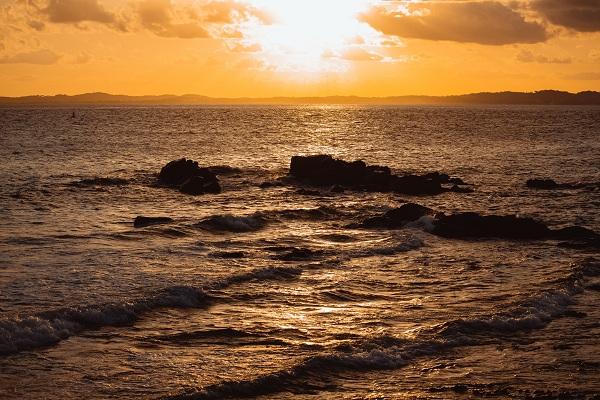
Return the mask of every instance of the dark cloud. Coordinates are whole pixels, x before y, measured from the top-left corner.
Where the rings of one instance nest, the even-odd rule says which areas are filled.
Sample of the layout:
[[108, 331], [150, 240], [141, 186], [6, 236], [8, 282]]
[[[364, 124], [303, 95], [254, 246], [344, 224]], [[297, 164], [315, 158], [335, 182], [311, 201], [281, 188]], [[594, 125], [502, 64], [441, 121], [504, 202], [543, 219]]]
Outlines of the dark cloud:
[[407, 38], [412, 38], [441, 41], [448, 41], [477, 43], [487, 45], [501, 45], [517, 43], [535, 43], [547, 40], [548, 35], [544, 27], [539, 23], [526, 21], [521, 14], [504, 4], [496, 1], [484, 1], [464, 2], [448, 1], [446, 2], [427, 2], [408, 5], [409, 10], [408, 14], [381, 6], [375, 7], [360, 16], [361, 20], [368, 23], [375, 29], [385, 34]]
[[528, 63], [554, 64], [568, 64], [572, 63], [572, 59], [567, 57], [565, 58], [548, 57], [544, 55], [535, 54], [528, 50], [523, 50], [517, 54], [516, 59], [521, 62]]
[[600, 72], [581, 72], [583, 73], [579, 73], [570, 75], [566, 75], [565, 78], [571, 80], [600, 80]]
[[532, 4], [533, 8], [553, 24], [558, 25], [578, 31], [583, 32], [596, 32], [600, 31], [600, 0], [535, 0]]
[[166, 37], [190, 39], [197, 38], [207, 38], [211, 36], [206, 29], [197, 22], [192, 20], [184, 22], [175, 22], [174, 9], [170, 0], [146, 0], [139, 4], [139, 16], [143, 26], [159, 36]]
[[27, 52], [18, 53], [13, 55], [5, 56], [0, 58], [0, 64], [29, 64], [48, 65], [56, 63], [61, 57], [61, 56], [49, 50], [45, 49], [40, 49], [42, 50], [38, 50]]
[[115, 15], [109, 12], [96, 0], [49, 0], [48, 6], [41, 11], [47, 15], [50, 21], [56, 23], [76, 23], [88, 21], [110, 24], [116, 21]]
[[234, 23], [243, 20], [247, 20], [254, 17], [263, 23], [268, 24], [272, 23], [272, 17], [264, 11], [252, 6], [233, 0], [222, 0], [220, 1], [212, 1], [203, 6], [203, 10], [205, 14], [204, 20], [211, 23], [228, 24]]

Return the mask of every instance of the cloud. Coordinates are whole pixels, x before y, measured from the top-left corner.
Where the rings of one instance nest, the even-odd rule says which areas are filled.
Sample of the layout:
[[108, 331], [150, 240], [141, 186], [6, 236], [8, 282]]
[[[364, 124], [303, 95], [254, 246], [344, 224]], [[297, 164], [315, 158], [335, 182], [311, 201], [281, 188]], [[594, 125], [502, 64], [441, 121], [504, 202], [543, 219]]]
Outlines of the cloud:
[[184, 22], [174, 22], [175, 18], [175, 10], [170, 0], [145, 0], [139, 4], [138, 13], [143, 26], [159, 36], [165, 37], [189, 39], [200, 38], [206, 38], [210, 37], [209, 32], [202, 26], [198, 22], [191, 20]]
[[581, 72], [583, 73], [579, 73], [565, 76], [565, 79], [574, 80], [600, 80], [600, 72]]
[[495, 1], [481, 1], [465, 2], [449, 1], [447, 2], [435, 2], [413, 3], [408, 4], [405, 9], [395, 10], [382, 6], [376, 6], [360, 16], [361, 20], [384, 34], [406, 38], [473, 43], [488, 45], [501, 45], [517, 43], [535, 43], [547, 40], [548, 35], [544, 27], [539, 23], [526, 21], [523, 16], [503, 3]]
[[246, 43], [236, 43], [230, 47], [230, 50], [234, 52], [249, 53], [254, 53], [262, 51], [262, 46], [258, 43], [244, 44]]
[[371, 52], [363, 48], [359, 47], [349, 47], [338, 53], [331, 50], [327, 50], [323, 52], [322, 57], [325, 58], [335, 58], [350, 61], [362, 62], [363, 61], [380, 61], [384, 59], [384, 57], [376, 53]]
[[528, 50], [523, 50], [517, 54], [516, 59], [521, 62], [526, 63], [556, 64], [568, 64], [572, 63], [572, 59], [567, 57], [568, 58], [553, 58], [542, 55], [535, 54]]
[[212, 1], [203, 6], [202, 10], [204, 14], [203, 18], [206, 22], [224, 24], [230, 24], [244, 20], [248, 20], [254, 17], [255, 18], [264, 24], [268, 24], [272, 23], [273, 18], [266, 12], [255, 7], [233, 0], [223, 0], [219, 1]]
[[535, 0], [532, 4], [533, 8], [553, 24], [558, 25], [581, 32], [596, 32], [600, 31], [600, 0]]
[[18, 53], [10, 56], [0, 57], [0, 64], [27, 64], [48, 65], [56, 63], [61, 57], [61, 56], [55, 53], [50, 50], [42, 49], [33, 51]]
[[98, 0], [49, 0], [47, 8], [42, 9], [42, 13], [46, 14], [50, 22], [71, 24], [87, 21], [109, 24], [115, 22], [116, 18], [114, 14], [107, 11], [103, 6], [98, 3]]

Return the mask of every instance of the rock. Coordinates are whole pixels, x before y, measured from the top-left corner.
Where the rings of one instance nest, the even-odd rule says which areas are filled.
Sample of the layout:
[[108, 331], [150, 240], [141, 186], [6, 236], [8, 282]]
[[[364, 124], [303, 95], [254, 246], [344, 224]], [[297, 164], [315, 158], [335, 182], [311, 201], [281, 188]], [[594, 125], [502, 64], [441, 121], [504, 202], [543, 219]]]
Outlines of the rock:
[[71, 182], [70, 185], [75, 186], [81, 187], [88, 186], [121, 186], [126, 185], [130, 182], [126, 179], [119, 178], [101, 177], [94, 177], [96, 178], [83, 179], [79, 181]]
[[424, 216], [433, 214], [433, 210], [415, 203], [403, 204], [400, 208], [393, 209], [380, 216], [370, 218], [364, 221], [360, 226], [367, 228], [386, 228], [390, 229], [399, 228], [410, 222], [417, 220]]
[[554, 238], [566, 240], [579, 240], [596, 239], [600, 238], [600, 235], [586, 228], [578, 226], [571, 226], [561, 229], [552, 231], [552, 235]]
[[217, 194], [221, 192], [220, 186], [217, 180], [213, 180], [207, 179], [203, 177], [197, 176], [189, 178], [186, 182], [181, 185], [180, 190], [183, 193], [193, 195], [199, 195], [209, 193]]
[[442, 186], [443, 183], [450, 183], [463, 184], [464, 182], [458, 178], [451, 178], [446, 174], [442, 174], [438, 172], [430, 173], [422, 176], [416, 175], [397, 176], [392, 174], [389, 167], [375, 165], [370, 167], [360, 160], [351, 162], [335, 159], [328, 155], [314, 155], [310, 156], [294, 156], [291, 160], [289, 175], [301, 183], [313, 186], [331, 187], [333, 192], [339, 193], [345, 189], [362, 190], [373, 192], [393, 192], [412, 195], [434, 195], [451, 190]]
[[394, 176], [391, 187], [394, 192], [399, 193], [413, 195], [436, 195], [445, 191], [440, 182], [429, 178], [415, 175], [408, 175], [406, 176]]
[[164, 185], [171, 187], [177, 187], [183, 193], [194, 195], [199, 195], [209, 193], [221, 193], [221, 188], [217, 176], [207, 168], [201, 168], [196, 161], [188, 160], [184, 158], [179, 160], [169, 162], [166, 166], [162, 168], [159, 177], [159, 182]]
[[600, 190], [600, 182], [586, 182], [564, 183], [558, 183], [551, 179], [542, 179], [537, 178], [528, 180], [526, 184], [528, 188], [541, 189], [547, 190], [558, 189], [581, 189], [594, 191], [596, 190]]
[[153, 217], [137, 216], [134, 220], [134, 227], [136, 228], [140, 228], [155, 225], [165, 224], [173, 222], [173, 219], [168, 217]]
[[441, 236], [451, 238], [488, 238], [493, 237], [497, 238], [518, 239], [542, 239], [551, 236], [551, 230], [544, 224], [529, 218], [521, 218], [513, 215], [505, 216], [483, 216], [476, 213], [468, 212], [470, 213], [462, 213], [446, 216], [441, 214], [434, 222], [434, 228], [432, 233]]
[[554, 189], [559, 187], [559, 186], [554, 180], [550, 179], [543, 179], [535, 178], [533, 179], [529, 179], [526, 184], [527, 188], [544, 189]]

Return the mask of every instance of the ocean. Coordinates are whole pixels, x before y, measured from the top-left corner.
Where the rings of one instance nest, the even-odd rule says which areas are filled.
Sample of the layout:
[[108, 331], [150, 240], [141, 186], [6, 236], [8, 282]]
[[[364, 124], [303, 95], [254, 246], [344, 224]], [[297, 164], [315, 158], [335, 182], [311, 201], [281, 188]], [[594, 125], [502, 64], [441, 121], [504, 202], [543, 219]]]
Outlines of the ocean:
[[[573, 246], [555, 239], [452, 238], [431, 234], [431, 216], [395, 229], [365, 228], [360, 222], [412, 201], [446, 215], [462, 212], [535, 218], [554, 230], [577, 225], [600, 233], [600, 186], [574, 186], [545, 190], [526, 187], [529, 178], [551, 178], [561, 183], [600, 183], [600, 107], [526, 106], [310, 106], [285, 106], [0, 108], [0, 399], [211, 399], [234, 398], [292, 399], [460, 399], [478, 397], [504, 399], [599, 399], [600, 391], [600, 258], [597, 246]], [[469, 183], [473, 193], [444, 192], [433, 196], [306, 187], [279, 178], [288, 175], [291, 156], [316, 154], [386, 166], [398, 175], [443, 172]], [[223, 192], [193, 196], [157, 184], [157, 175], [166, 163], [186, 156], [204, 166], [215, 166]], [[167, 217], [166, 223], [135, 228], [136, 216]]]

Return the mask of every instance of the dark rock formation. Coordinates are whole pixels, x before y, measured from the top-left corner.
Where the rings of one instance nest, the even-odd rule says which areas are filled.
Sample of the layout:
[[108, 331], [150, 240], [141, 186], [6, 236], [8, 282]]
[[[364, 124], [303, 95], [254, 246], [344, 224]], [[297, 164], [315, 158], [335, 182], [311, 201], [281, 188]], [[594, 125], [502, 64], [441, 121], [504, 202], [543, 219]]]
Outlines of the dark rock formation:
[[126, 185], [130, 182], [126, 179], [121, 178], [99, 177], [94, 177], [96, 178], [83, 179], [79, 181], [71, 182], [70, 185], [79, 187], [94, 186], [121, 186]]
[[172, 219], [168, 217], [153, 217], [137, 216], [134, 220], [134, 227], [136, 228], [140, 228], [149, 226], [154, 225], [165, 224], [173, 222], [173, 219]]
[[408, 203], [403, 205], [399, 208], [393, 209], [380, 216], [373, 217], [366, 220], [359, 226], [369, 228], [385, 228], [390, 229], [399, 228], [426, 215], [430, 215], [433, 214], [433, 210], [429, 208], [413, 203]]
[[476, 213], [469, 212], [450, 215], [440, 215], [435, 219], [433, 233], [440, 236], [452, 238], [488, 238], [492, 237], [514, 239], [541, 239], [551, 237], [551, 231], [546, 225], [530, 218], [521, 218], [513, 215], [503, 216], [489, 215], [491, 216], [483, 216]]
[[196, 161], [188, 160], [184, 158], [179, 160], [169, 162], [161, 171], [159, 175], [159, 182], [164, 185], [177, 188], [183, 193], [194, 195], [199, 195], [209, 193], [221, 193], [221, 188], [217, 176], [207, 168], [201, 168]]
[[550, 190], [557, 189], [575, 189], [596, 190], [600, 190], [600, 182], [587, 182], [565, 183], [558, 183], [552, 179], [542, 178], [536, 178], [530, 179], [526, 182], [526, 187], [534, 189]]
[[383, 166], [368, 166], [362, 161], [347, 162], [342, 160], [338, 160], [328, 155], [315, 155], [311, 156], [293, 156], [291, 161], [289, 174], [299, 182], [313, 186], [329, 186], [335, 189], [334, 192], [341, 192], [345, 188], [357, 190], [363, 190], [375, 192], [393, 192], [414, 195], [434, 195], [451, 190], [441, 185], [452, 183], [456, 185], [465, 184], [458, 178], [450, 178], [447, 174], [431, 173], [423, 176], [415, 175], [398, 176], [392, 174], [390, 168]]
[[544, 189], [554, 189], [558, 187], [559, 186], [554, 180], [550, 179], [543, 179], [535, 178], [533, 179], [529, 179], [526, 184], [527, 188]]
[[238, 168], [229, 166], [227, 165], [218, 165], [214, 166], [211, 166], [207, 168], [208, 170], [216, 175], [229, 175], [238, 174], [242, 172], [242, 170]]

